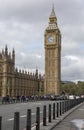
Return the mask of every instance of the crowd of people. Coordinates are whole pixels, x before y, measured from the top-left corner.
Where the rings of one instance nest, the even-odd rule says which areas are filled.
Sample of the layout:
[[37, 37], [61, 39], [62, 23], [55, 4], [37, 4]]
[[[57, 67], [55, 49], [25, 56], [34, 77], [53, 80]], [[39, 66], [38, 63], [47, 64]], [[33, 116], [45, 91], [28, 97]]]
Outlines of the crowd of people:
[[65, 100], [70, 99], [66, 97], [68, 96], [64, 94], [59, 95], [55, 95], [47, 94], [49, 95], [45, 95], [37, 96], [39, 95], [25, 96], [24, 95], [20, 96], [10, 97], [9, 95], [3, 96], [1, 100], [2, 104], [15, 103], [24, 102], [33, 101], [46, 100]]
[[12, 98], [8, 95], [4, 96], [3, 96], [1, 100], [2, 104], [14, 103], [23, 102], [33, 101], [42, 100], [50, 100], [52, 98], [49, 96], [44, 96], [46, 95], [40, 96], [36, 95], [28, 96], [23, 96], [25, 95], [13, 97]]

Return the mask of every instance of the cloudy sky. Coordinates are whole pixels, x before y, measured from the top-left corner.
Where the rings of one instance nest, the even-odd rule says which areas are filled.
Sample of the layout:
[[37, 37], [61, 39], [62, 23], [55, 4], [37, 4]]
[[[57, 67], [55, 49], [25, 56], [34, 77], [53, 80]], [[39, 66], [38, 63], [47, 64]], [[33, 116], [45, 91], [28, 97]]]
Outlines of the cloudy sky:
[[[0, 51], [4, 48], [7, 43], [10, 52], [14, 48], [15, 48], [16, 58], [16, 67], [22, 68], [25, 69], [33, 70], [37, 67], [38, 68], [40, 72], [44, 73], [44, 31], [45, 29], [48, 25], [48, 19], [50, 15], [52, 6], [52, 0], [0, 0]], [[54, 2], [55, 10], [58, 21], [58, 25], [60, 29], [62, 36], [62, 51], [61, 58], [62, 66], [61, 70], [62, 74], [62, 80], [67, 80], [71, 81], [84, 80], [84, 0], [54, 0]]]

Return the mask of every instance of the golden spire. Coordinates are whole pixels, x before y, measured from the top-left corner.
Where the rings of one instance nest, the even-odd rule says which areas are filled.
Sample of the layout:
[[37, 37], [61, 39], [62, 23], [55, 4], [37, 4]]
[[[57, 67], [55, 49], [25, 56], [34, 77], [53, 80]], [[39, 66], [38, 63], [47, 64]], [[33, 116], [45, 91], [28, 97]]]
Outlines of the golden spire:
[[50, 17], [56, 17], [54, 9], [54, 2], [52, 0], [52, 11]]

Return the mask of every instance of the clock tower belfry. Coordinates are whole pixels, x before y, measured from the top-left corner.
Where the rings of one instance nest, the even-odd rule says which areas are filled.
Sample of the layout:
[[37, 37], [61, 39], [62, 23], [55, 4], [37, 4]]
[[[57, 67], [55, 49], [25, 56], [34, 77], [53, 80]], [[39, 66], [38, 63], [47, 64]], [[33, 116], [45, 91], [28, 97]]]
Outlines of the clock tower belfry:
[[44, 41], [45, 46], [44, 44], [45, 48], [45, 83], [44, 83], [45, 85], [44, 86], [45, 94], [52, 94], [59, 95], [60, 93], [61, 77], [61, 34], [57, 24], [57, 17], [56, 17], [54, 9], [54, 5], [52, 5], [52, 9], [51, 14], [49, 18], [49, 24], [45, 31], [44, 39], [45, 43]]

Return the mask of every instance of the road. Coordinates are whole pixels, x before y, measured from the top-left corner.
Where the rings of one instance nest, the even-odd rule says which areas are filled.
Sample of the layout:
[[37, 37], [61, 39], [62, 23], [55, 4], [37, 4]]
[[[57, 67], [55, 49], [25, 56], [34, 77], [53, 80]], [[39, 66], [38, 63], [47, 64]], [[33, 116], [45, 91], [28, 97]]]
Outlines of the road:
[[36, 115], [35, 117], [36, 113], [36, 107], [40, 107], [40, 111], [42, 116], [43, 108], [44, 105], [48, 106], [48, 104], [53, 104], [54, 101], [37, 101], [39, 102], [34, 102], [20, 103], [12, 104], [0, 105], [0, 116], [2, 116], [2, 130], [13, 130], [14, 115], [14, 112], [20, 112], [20, 130], [23, 130], [24, 129], [26, 125], [26, 121], [27, 109], [31, 109], [32, 111], [32, 121], [34, 124], [35, 120]]

